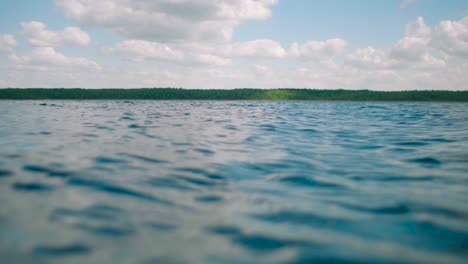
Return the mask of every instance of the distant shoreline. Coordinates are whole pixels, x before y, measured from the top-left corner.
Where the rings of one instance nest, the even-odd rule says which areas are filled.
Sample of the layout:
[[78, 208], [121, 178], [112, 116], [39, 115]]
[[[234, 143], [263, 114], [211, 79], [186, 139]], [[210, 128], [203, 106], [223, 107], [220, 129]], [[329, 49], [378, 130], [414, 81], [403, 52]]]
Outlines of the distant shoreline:
[[339, 90], [295, 89], [200, 89], [162, 88], [122, 89], [91, 89], [69, 88], [50, 89], [34, 88], [7, 88], [5, 89], [0, 89], [0, 100], [259, 100], [286, 101], [290, 100], [299, 101], [385, 101], [428, 102], [468, 102], [468, 91], [443, 91], [439, 90], [435, 91], [424, 90], [402, 91]]

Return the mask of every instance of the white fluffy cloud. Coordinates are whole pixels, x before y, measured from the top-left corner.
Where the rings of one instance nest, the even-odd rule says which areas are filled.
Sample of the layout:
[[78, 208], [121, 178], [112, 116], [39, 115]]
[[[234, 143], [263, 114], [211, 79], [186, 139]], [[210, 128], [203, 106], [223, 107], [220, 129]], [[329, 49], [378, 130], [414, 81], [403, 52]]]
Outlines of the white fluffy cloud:
[[167, 45], [155, 42], [151, 42], [142, 40], [127, 40], [119, 43], [114, 47], [107, 50], [111, 53], [132, 60], [136, 61], [140, 61], [148, 59], [158, 59], [174, 61], [182, 61], [184, 56], [182, 52], [174, 49]]
[[419, 17], [415, 22], [411, 23], [406, 27], [405, 36], [399, 40], [390, 48], [377, 48], [369, 47], [365, 49], [357, 49], [354, 53], [347, 55], [347, 61], [349, 64], [364, 68], [386, 68], [416, 66], [419, 67], [444, 67], [449, 61], [451, 57], [460, 59], [468, 56], [468, 16], [458, 21], [442, 21], [437, 26], [432, 29], [426, 25], [424, 18]]
[[346, 59], [346, 63], [355, 67], [366, 69], [374, 69], [391, 68], [398, 64], [396, 60], [390, 58], [388, 49], [379, 49], [371, 47], [365, 48], [360, 48], [356, 50], [352, 53], [347, 55]]
[[197, 63], [210, 65], [223, 66], [231, 64], [231, 60], [219, 56], [201, 51], [194, 46], [186, 45], [170, 45], [161, 43], [142, 40], [127, 40], [119, 43], [113, 47], [106, 50], [109, 53], [134, 61], [152, 60], [159, 61], [165, 61], [181, 63]]
[[17, 44], [16, 40], [13, 36], [8, 34], [3, 34], [5, 35], [0, 35], [0, 51], [3, 52], [11, 52], [13, 49]]
[[192, 61], [196, 63], [198, 63], [216, 66], [227, 66], [232, 64], [232, 62], [229, 58], [225, 58], [211, 54], [206, 53], [206, 54], [200, 53], [202, 54], [195, 53], [193, 53], [189, 55], [189, 57], [188, 62]]
[[94, 71], [102, 68], [95, 62], [89, 59], [81, 57], [68, 57], [58, 52], [52, 47], [38, 47], [33, 49], [30, 53], [23, 55], [18, 55], [14, 54], [10, 55], [10, 59], [14, 62], [16, 68], [27, 69], [36, 69], [42, 71], [61, 69], [66, 68], [66, 69], [87, 70]]
[[324, 41], [310, 41], [303, 44], [293, 43], [290, 49], [290, 54], [295, 57], [298, 57], [306, 59], [319, 59], [330, 58], [334, 57], [342, 52], [348, 44], [345, 40], [337, 38], [331, 39]]
[[447, 54], [453, 56], [459, 56], [468, 57], [468, 16], [458, 21], [442, 21], [435, 29], [432, 38], [431, 42], [432, 46], [441, 50]]
[[0, 60], [0, 67], [3, 74], [0, 74], [0, 83], [2, 86], [19, 87], [52, 87], [51, 83], [62, 83], [61, 86], [68, 86], [63, 82], [69, 82], [76, 72], [95, 72], [103, 69], [100, 65], [90, 59], [82, 57], [69, 57], [57, 51], [55, 47], [66, 45], [76, 45], [85, 46], [89, 44], [90, 38], [87, 33], [75, 27], [68, 27], [61, 31], [48, 31], [45, 24], [40, 22], [33, 21], [21, 23], [22, 29], [21, 35], [33, 46], [30, 51], [19, 54], [13, 49], [17, 44], [16, 39], [11, 35], [0, 35], [0, 51], [6, 52], [6, 60]]
[[258, 40], [230, 43], [213, 44], [187, 43], [179, 44], [154, 42], [142, 40], [127, 40], [120, 42], [111, 48], [106, 50], [110, 53], [133, 61], [154, 60], [160, 60], [180, 62], [199, 62], [214, 65], [230, 65], [232, 59], [240, 58], [259, 59], [264, 58], [281, 59], [298, 58], [308, 60], [331, 60], [341, 53], [347, 45], [347, 42], [341, 39], [332, 39], [324, 41], [310, 41], [303, 44], [294, 43], [288, 48], [283, 47], [280, 43], [270, 39], [256, 39]]
[[444, 67], [446, 63], [442, 58], [438, 58], [433, 55], [434, 52], [437, 52], [431, 44], [434, 37], [432, 29], [427, 26], [423, 18], [419, 17], [416, 21], [407, 25], [404, 37], [396, 42], [391, 48], [376, 48], [370, 47], [363, 49], [358, 49], [347, 56], [346, 61], [349, 65], [361, 68], [370, 69], [404, 69], [410, 67], [430, 68], [435, 67]]
[[280, 43], [269, 39], [259, 39], [257, 40], [235, 43], [226, 47], [226, 53], [232, 56], [247, 57], [265, 57], [282, 58], [287, 55], [287, 51], [282, 47]]
[[405, 32], [405, 36], [401, 39], [391, 48], [390, 53], [390, 57], [397, 59], [411, 61], [419, 61], [428, 55], [428, 45], [430, 41], [431, 35], [431, 30], [425, 23], [424, 19], [420, 16], [416, 21], [407, 25]]
[[20, 23], [23, 29], [23, 33], [27, 39], [30, 44], [36, 46], [55, 47], [63, 45], [73, 45], [86, 46], [90, 43], [91, 39], [87, 33], [76, 27], [68, 27], [61, 31], [52, 31], [46, 30], [46, 26], [44, 23], [36, 21], [32, 21], [30, 22], [26, 22]]
[[64, 10], [67, 15], [82, 24], [106, 29], [111, 32], [123, 35], [132, 39], [141, 39], [161, 42], [180, 41], [194, 41], [227, 40], [231, 38], [233, 28], [243, 22], [250, 20], [259, 20], [268, 18], [271, 14], [271, 8], [278, 0], [162, 0], [157, 1], [137, 0], [56, 0], [56, 4]]

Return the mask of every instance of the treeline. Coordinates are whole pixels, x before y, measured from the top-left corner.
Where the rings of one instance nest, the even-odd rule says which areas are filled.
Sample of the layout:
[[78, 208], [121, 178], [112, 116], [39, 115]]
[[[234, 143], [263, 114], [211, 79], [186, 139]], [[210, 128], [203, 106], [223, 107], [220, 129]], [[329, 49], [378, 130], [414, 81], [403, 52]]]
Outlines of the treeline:
[[134, 100], [138, 99], [151, 100], [328, 100], [359, 101], [417, 101], [464, 102], [468, 102], [468, 91], [391, 91], [347, 90], [286, 89], [234, 89], [230, 90], [220, 89], [211, 89], [207, 90], [201, 89], [152, 88], [136, 89], [79, 89], [75, 88], [71, 89], [43, 89], [39, 88], [29, 89], [16, 89], [9, 88], [5, 89], [0, 89], [0, 99], [15, 99], [19, 100], [46, 99], [80, 100], [97, 99], [126, 100]]

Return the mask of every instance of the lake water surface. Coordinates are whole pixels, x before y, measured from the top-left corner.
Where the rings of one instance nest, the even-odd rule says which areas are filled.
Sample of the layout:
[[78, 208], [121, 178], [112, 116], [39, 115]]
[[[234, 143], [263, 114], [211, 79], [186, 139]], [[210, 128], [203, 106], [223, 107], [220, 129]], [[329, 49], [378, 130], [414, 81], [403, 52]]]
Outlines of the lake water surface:
[[468, 257], [468, 104], [416, 103], [282, 102], [159, 101], [0, 101], [0, 263], [314, 263], [463, 263]]

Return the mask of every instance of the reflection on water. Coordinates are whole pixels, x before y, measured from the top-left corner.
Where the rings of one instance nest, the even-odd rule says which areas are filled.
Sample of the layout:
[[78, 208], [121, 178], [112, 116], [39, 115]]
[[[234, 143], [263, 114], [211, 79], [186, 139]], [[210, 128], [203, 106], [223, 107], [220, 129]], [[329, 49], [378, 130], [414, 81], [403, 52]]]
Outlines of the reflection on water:
[[2, 101], [0, 108], [0, 258], [8, 263], [306, 263], [314, 262], [427, 263], [462, 263], [468, 256], [468, 104], [280, 102], [78, 101]]

